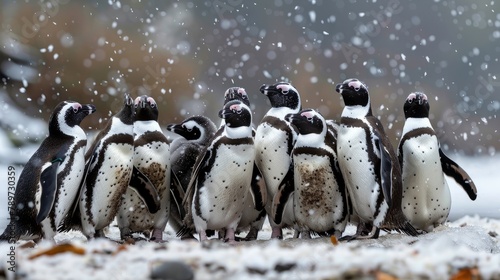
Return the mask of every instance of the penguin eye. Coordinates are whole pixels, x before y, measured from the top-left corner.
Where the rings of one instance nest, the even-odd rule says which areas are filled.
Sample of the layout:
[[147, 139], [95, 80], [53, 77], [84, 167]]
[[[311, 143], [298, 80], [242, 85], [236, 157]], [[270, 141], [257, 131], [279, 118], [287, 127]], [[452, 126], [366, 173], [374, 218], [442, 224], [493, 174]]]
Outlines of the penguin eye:
[[73, 108], [73, 111], [74, 113], [78, 113], [79, 110], [77, 108]]
[[156, 104], [154, 103], [152, 103], [150, 104], [151, 108], [156, 108]]
[[413, 103], [414, 99], [408, 99], [408, 103], [410, 104]]
[[312, 117], [308, 117], [307, 120], [308, 121], [311, 123], [315, 122], [314, 121]]

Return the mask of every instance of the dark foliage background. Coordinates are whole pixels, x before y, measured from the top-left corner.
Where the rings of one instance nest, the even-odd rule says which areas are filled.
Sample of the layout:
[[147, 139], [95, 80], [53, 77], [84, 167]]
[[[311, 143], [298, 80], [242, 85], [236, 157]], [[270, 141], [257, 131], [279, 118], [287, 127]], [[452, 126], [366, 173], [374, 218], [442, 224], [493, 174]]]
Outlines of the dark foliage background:
[[[302, 95], [303, 107], [317, 108], [328, 118], [339, 119], [343, 104], [341, 98], [334, 90], [334, 84], [351, 77], [357, 77], [366, 82], [370, 89], [374, 113], [380, 116], [396, 147], [404, 120], [402, 107], [407, 95], [413, 91], [424, 91], [431, 99], [432, 123], [446, 149], [472, 154], [494, 154], [500, 147], [498, 118], [500, 81], [500, 14], [494, 1], [376, 1], [325, 1], [319, 0], [303, 1], [281, 0], [252, 2], [239, 0], [177, 1], [84, 1], [68, 0], [30, 1], [4, 1], [1, 10], [0, 69], [2, 73], [1, 94], [8, 94], [26, 115], [47, 120], [53, 107], [62, 100], [70, 99], [96, 105], [99, 111], [85, 120], [83, 126], [87, 129], [98, 129], [121, 106], [123, 93], [152, 95], [160, 105], [160, 124], [165, 125], [195, 114], [205, 114], [218, 123], [216, 113], [222, 104], [222, 96], [227, 87], [242, 86], [250, 94], [254, 112], [254, 123], [258, 124], [269, 107], [267, 99], [257, 91], [262, 84], [284, 80], [292, 82]], [[25, 73], [12, 74], [10, 63], [20, 58], [29, 61], [24, 70], [31, 66], [38, 72], [29, 79]], [[8, 130], [9, 126], [0, 120], [1, 129]]]

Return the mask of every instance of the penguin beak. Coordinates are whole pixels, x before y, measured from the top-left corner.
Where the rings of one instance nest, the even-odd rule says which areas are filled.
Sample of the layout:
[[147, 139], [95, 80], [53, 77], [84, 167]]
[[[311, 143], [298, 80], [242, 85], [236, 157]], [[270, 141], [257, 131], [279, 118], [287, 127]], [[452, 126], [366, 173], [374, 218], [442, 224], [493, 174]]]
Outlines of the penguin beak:
[[142, 96], [139, 104], [141, 108], [145, 108], [147, 103], [148, 103], [147, 98], [147, 96]]
[[182, 125], [174, 124], [169, 124], [169, 126], [168, 124], [166, 128], [167, 130], [168, 131], [177, 133], [179, 133], [177, 132], [181, 130]]
[[343, 86], [343, 84], [337, 84], [335, 88], [336, 92], [340, 93], [341, 94], [342, 94]]
[[265, 85], [265, 84], [261, 86], [260, 91], [262, 93], [267, 96], [270, 93], [275, 93], [280, 91], [273, 85]]
[[125, 95], [125, 103], [127, 106], [131, 106], [134, 102], [133, 100], [128, 93], [126, 94]]
[[96, 107], [94, 105], [90, 104], [88, 104], [81, 106], [85, 109], [83, 111], [88, 115], [89, 115], [95, 112], [96, 111]]
[[230, 112], [227, 111], [229, 110], [223, 109], [219, 111], [218, 116], [223, 119], [224, 119], [228, 116]]

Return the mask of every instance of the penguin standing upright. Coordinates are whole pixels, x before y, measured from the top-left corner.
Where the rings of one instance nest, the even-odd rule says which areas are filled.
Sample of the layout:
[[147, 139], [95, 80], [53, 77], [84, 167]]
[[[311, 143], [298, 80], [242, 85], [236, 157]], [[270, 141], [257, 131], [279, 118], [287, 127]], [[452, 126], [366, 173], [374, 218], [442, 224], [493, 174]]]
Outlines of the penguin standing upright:
[[294, 179], [294, 185], [281, 185], [275, 197], [273, 207], [275, 222], [279, 223], [289, 195], [293, 196], [294, 215], [298, 229], [302, 232], [303, 238], [310, 238], [311, 231], [320, 235], [333, 235], [340, 238], [346, 226], [348, 215], [347, 195], [343, 178], [337, 162], [336, 149], [336, 134], [330, 130], [323, 116], [318, 112], [312, 109], [305, 109], [298, 113], [286, 115], [286, 120], [290, 122], [293, 128], [297, 130], [298, 136], [292, 152], [292, 160]]
[[[133, 133], [134, 111], [134, 100], [127, 94], [125, 97], [124, 104], [121, 110], [109, 120], [105, 128], [99, 133], [85, 156], [88, 166], [85, 181], [82, 187], [79, 205], [79, 212], [81, 216], [81, 225], [83, 233], [87, 238], [104, 237], [103, 229], [109, 225], [113, 220], [119, 208], [123, 195], [126, 191], [132, 176], [132, 172], [137, 173], [139, 178], [140, 172], [133, 169], [133, 148], [134, 140]], [[157, 209], [159, 205], [153, 205], [148, 209]], [[147, 182], [147, 178], [141, 180]], [[150, 186], [146, 182], [145, 185]]]
[[163, 241], [163, 233], [169, 218], [170, 210], [170, 182], [171, 176], [170, 149], [169, 142], [163, 133], [158, 122], [158, 106], [153, 98], [145, 95], [136, 98], [134, 102], [135, 106], [134, 137], [134, 150], [133, 163], [134, 167], [145, 175], [153, 185], [155, 192], [145, 198], [155, 200], [154, 196], [158, 196], [160, 207], [153, 215], [142, 199], [137, 193], [136, 179], [133, 173], [130, 183], [131, 187], [127, 188], [117, 215], [118, 226], [120, 230], [121, 238], [124, 239], [133, 232], [145, 232], [148, 238], [151, 232], [151, 240], [158, 242]]
[[435, 132], [429, 120], [429, 103], [426, 95], [419, 92], [409, 94], [404, 104], [405, 122], [402, 135], [398, 149], [398, 155], [402, 170], [403, 188], [402, 200], [403, 212], [415, 228], [427, 232], [444, 223], [449, 215], [451, 204], [451, 197], [449, 188], [444, 175], [448, 175], [464, 188], [471, 200], [475, 200], [477, 196], [477, 190], [470, 176], [457, 164], [446, 156], [441, 149]]
[[[199, 155], [204, 150], [215, 133], [217, 129], [214, 123], [208, 118], [204, 116], [194, 116], [188, 118], [177, 124], [171, 124], [167, 126], [167, 130], [178, 135], [172, 142], [170, 146], [171, 154], [171, 162], [172, 176], [177, 179], [171, 186], [171, 195], [174, 203], [171, 203], [169, 224], [177, 233], [182, 229], [182, 225], [185, 215], [182, 203], [190, 181], [194, 166]], [[192, 233], [187, 232], [180, 238], [193, 238]]]
[[193, 223], [201, 241], [207, 240], [206, 229], [219, 230], [225, 229], [225, 239], [230, 242], [235, 242], [235, 231], [240, 221], [244, 209], [246, 198], [251, 190], [250, 185], [252, 179], [255, 153], [254, 149], [251, 124], [252, 115], [250, 109], [240, 101], [235, 100], [226, 104], [219, 113], [220, 117], [225, 119], [225, 125], [218, 130], [210, 144], [199, 157], [184, 201], [188, 212], [185, 221], [185, 226], [189, 228]]
[[[251, 185], [252, 191], [257, 197], [247, 196], [247, 200], [245, 203], [245, 208], [241, 219], [236, 232], [239, 232], [248, 230], [247, 235], [242, 239], [247, 241], [256, 240], [258, 236], [258, 232], [261, 230], [266, 218], [266, 212], [264, 207], [267, 202], [267, 190], [263, 179], [262, 178], [261, 174], [256, 165], [254, 167]], [[233, 100], [238, 100], [242, 102], [250, 108], [250, 102], [247, 94], [244, 88], [238, 87], [231, 87], [226, 90], [224, 96], [224, 105]], [[221, 126], [225, 125], [225, 120], [222, 118]], [[252, 135], [255, 136], [255, 130], [252, 128]], [[258, 203], [253, 203], [255, 199]]]
[[266, 114], [256, 129], [255, 142], [255, 147], [256, 151], [255, 162], [263, 177], [267, 188], [267, 198], [266, 209], [272, 230], [271, 238], [282, 238], [282, 227], [289, 227], [294, 225], [293, 210], [292, 203], [288, 203], [283, 215], [282, 223], [276, 225], [271, 216], [272, 200], [278, 190], [280, 184], [293, 184], [293, 172], [289, 172], [291, 165], [291, 153], [296, 136], [294, 131], [285, 120], [286, 115], [292, 113], [298, 113], [301, 109], [301, 102], [299, 92], [289, 83], [279, 83], [272, 85], [263, 85], [259, 90], [268, 97], [272, 107]]
[[402, 191], [402, 185], [400, 165], [393, 148], [379, 120], [372, 115], [369, 93], [365, 84], [356, 79], [349, 79], [336, 86], [336, 91], [342, 95], [345, 105], [341, 117], [337, 140], [337, 153], [339, 164], [353, 207], [354, 216], [359, 220], [357, 234], [344, 239], [359, 238], [367, 229], [371, 233], [364, 237], [377, 238], [381, 227], [385, 229], [402, 231], [411, 235], [418, 234], [405, 217], [401, 209]]
[[9, 210], [10, 214], [10, 222], [4, 233], [0, 236], [0, 240], [7, 240], [11, 242], [21, 239], [37, 239], [42, 238], [53, 239], [65, 216], [69, 214], [74, 199], [78, 196], [80, 183], [82, 179], [85, 166], [85, 161], [84, 157], [87, 140], [86, 134], [79, 125], [84, 118], [95, 111], [95, 107], [91, 105], [84, 105], [71, 101], [65, 101], [58, 104], [53, 111], [49, 121], [49, 134], [25, 166], [19, 178], [12, 206]]

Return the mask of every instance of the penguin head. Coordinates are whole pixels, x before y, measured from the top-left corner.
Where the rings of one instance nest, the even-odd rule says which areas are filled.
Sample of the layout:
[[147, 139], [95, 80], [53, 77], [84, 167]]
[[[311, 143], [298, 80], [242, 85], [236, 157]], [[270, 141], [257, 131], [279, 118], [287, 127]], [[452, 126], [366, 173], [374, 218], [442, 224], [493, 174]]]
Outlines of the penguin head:
[[72, 130], [75, 126], [79, 126], [82, 120], [87, 116], [97, 111], [94, 105], [90, 104], [81, 105], [80, 103], [72, 101], [63, 101], [57, 105], [52, 114], [49, 121], [49, 134], [56, 134], [61, 133], [65, 134], [70, 135]]
[[134, 101], [130, 96], [129, 94], [125, 94], [124, 99], [124, 104], [122, 108], [115, 116], [116, 117], [120, 119], [123, 123], [129, 125], [133, 124], [135, 117], [134, 105]]
[[214, 123], [208, 118], [204, 116], [194, 116], [184, 120], [181, 124], [171, 124], [167, 126], [167, 130], [175, 133], [185, 138], [186, 140], [193, 141], [197, 140], [206, 142], [216, 131], [216, 127]]
[[342, 95], [346, 107], [347, 106], [363, 106], [361, 107], [369, 106], [370, 100], [368, 90], [366, 85], [362, 82], [357, 79], [353, 78], [354, 79], [347, 79], [342, 83], [336, 85], [336, 91]]
[[285, 120], [291, 123], [291, 124], [298, 133], [303, 135], [312, 134], [321, 134], [325, 130], [326, 126], [325, 120], [323, 116], [317, 111], [313, 109], [304, 109], [298, 113], [286, 115]]
[[408, 95], [404, 105], [404, 110], [405, 118], [428, 118], [429, 114], [430, 107], [429, 105], [427, 96], [423, 93], [419, 92], [415, 92]]
[[247, 127], [251, 126], [252, 117], [250, 108], [242, 102], [238, 100], [233, 100], [224, 105], [223, 109], [218, 113], [219, 117], [224, 119], [226, 126], [234, 128], [243, 126]]
[[261, 93], [262, 93], [268, 97], [273, 108], [283, 107], [287, 107], [292, 109], [301, 110], [301, 104], [300, 95], [298, 91], [289, 83], [281, 82], [273, 85], [262, 85], [260, 89]]
[[134, 102], [135, 112], [135, 120], [138, 121], [147, 121], [152, 120], [157, 121], [158, 119], [158, 113], [159, 115], [157, 104], [153, 98], [146, 95], [142, 95], [144, 96], [137, 97]]
[[244, 88], [238, 87], [231, 87], [226, 90], [224, 96], [224, 104], [226, 104], [230, 101], [235, 100], [239, 100], [243, 102], [246, 105], [250, 107], [250, 104], [248, 96]]

